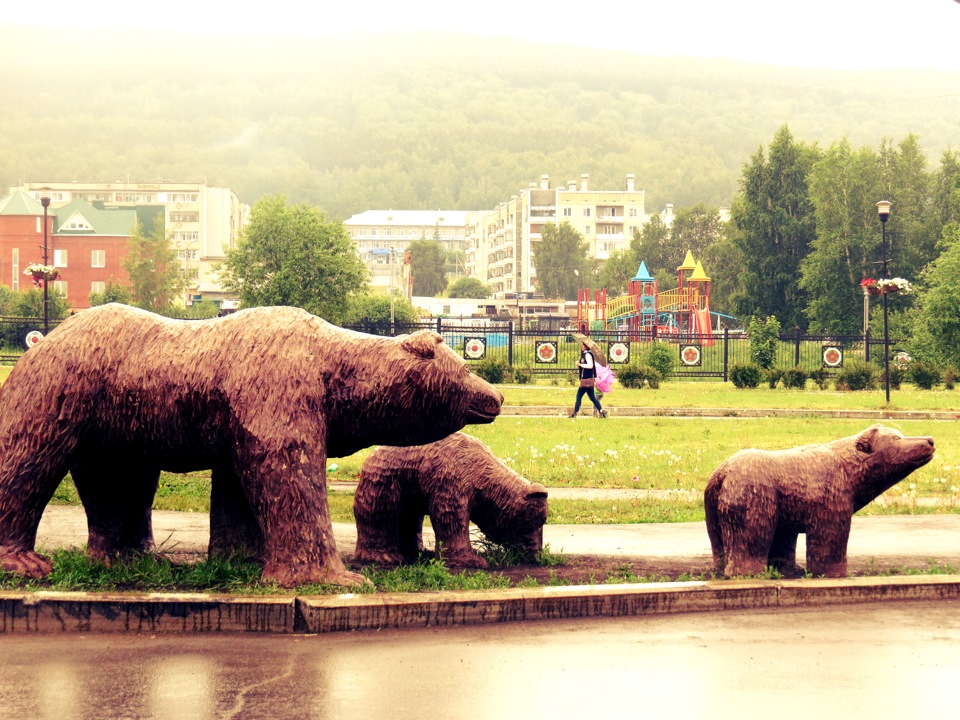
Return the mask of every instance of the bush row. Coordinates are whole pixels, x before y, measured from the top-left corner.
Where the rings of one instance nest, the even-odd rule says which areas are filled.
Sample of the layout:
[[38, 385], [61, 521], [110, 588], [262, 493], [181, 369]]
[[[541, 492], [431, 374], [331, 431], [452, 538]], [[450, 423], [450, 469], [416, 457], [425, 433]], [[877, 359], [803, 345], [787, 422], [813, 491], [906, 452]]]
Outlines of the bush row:
[[[827, 389], [831, 379], [830, 373], [823, 368], [808, 372], [800, 368], [781, 369], [773, 368], [765, 370], [755, 363], [733, 364], [729, 377], [736, 388], [756, 388], [764, 381], [772, 389], [779, 385], [785, 388], [804, 389], [809, 378], [822, 390]], [[930, 389], [941, 384], [947, 389], [953, 389], [957, 374], [951, 367], [942, 371], [931, 363], [923, 362], [912, 362], [905, 368], [890, 366], [890, 387], [898, 390], [903, 382], [910, 382], [922, 389]], [[835, 388], [840, 391], [874, 390], [884, 382], [884, 370], [876, 365], [855, 358], [850, 360], [832, 378]]]

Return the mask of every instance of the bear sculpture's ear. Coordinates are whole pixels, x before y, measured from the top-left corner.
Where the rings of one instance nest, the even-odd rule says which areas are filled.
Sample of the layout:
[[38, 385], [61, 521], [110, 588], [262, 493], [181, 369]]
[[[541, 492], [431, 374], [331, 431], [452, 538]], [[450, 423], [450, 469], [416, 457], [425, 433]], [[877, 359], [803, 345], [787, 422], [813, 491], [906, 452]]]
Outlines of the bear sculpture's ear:
[[858, 451], [868, 454], [873, 452], [873, 442], [879, 427], [880, 426], [874, 425], [864, 431], [857, 437], [855, 445]]
[[425, 359], [432, 359], [435, 355], [436, 348], [442, 341], [442, 337], [435, 332], [423, 330], [414, 333], [406, 337], [402, 341], [402, 347], [413, 354]]

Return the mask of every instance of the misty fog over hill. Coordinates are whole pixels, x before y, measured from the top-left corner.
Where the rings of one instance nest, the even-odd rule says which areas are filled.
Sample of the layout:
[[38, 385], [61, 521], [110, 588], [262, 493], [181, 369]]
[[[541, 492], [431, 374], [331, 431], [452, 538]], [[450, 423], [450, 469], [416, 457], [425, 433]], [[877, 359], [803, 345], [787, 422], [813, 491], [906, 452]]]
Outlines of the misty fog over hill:
[[646, 190], [647, 212], [657, 212], [665, 203], [727, 205], [736, 193], [742, 165], [786, 123], [796, 139], [828, 145], [846, 136], [855, 145], [877, 146], [886, 138], [896, 142], [913, 132], [933, 165], [943, 150], [960, 145], [960, 73], [905, 70], [883, 73], [798, 69], [725, 61], [657, 57], [446, 34], [347, 36], [333, 42], [304, 38], [124, 32], [122, 38], [99, 29], [49, 38], [31, 30], [0, 28], [0, 185], [4, 189], [23, 180], [129, 181], [190, 180], [234, 188], [246, 203], [279, 191], [293, 201], [306, 200], [341, 218], [371, 208], [487, 209], [548, 173], [556, 185], [589, 172], [591, 188], [621, 188], [626, 173], [635, 172], [638, 186]]

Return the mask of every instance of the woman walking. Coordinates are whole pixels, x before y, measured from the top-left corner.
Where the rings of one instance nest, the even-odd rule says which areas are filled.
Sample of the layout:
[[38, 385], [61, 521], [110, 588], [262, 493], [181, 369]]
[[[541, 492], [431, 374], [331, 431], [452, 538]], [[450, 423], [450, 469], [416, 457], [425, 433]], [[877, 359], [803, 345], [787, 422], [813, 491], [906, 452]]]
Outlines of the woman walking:
[[601, 418], [606, 418], [607, 414], [596, 397], [594, 388], [596, 383], [596, 362], [595, 353], [597, 349], [595, 344], [585, 336], [578, 334], [573, 334], [581, 343], [581, 355], [578, 364], [580, 382], [576, 397], [575, 406], [573, 411], [569, 418], [576, 418], [581, 406], [583, 396], [586, 395], [591, 401], [598, 412]]

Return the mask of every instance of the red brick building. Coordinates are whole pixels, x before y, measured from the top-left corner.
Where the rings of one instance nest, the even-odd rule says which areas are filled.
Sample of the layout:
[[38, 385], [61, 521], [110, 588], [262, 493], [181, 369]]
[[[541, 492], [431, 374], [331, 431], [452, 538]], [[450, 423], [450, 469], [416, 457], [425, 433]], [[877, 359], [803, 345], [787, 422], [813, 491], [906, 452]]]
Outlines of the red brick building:
[[[100, 208], [79, 199], [60, 207], [47, 209], [47, 264], [55, 266], [60, 271], [60, 278], [50, 283], [50, 291], [64, 295], [74, 310], [89, 307], [90, 292], [102, 292], [110, 280], [129, 286], [129, 279], [121, 263], [128, 251], [128, 242], [137, 222], [137, 211], [132, 208]], [[44, 262], [44, 209], [40, 202], [24, 192], [18, 191], [0, 200], [0, 283], [16, 291], [32, 288], [32, 279], [23, 273], [28, 264]]]

